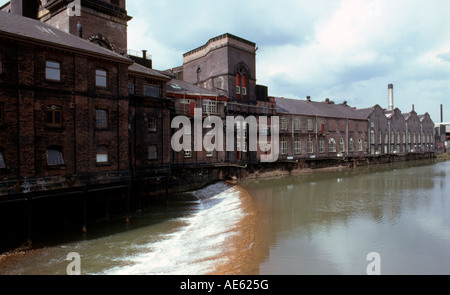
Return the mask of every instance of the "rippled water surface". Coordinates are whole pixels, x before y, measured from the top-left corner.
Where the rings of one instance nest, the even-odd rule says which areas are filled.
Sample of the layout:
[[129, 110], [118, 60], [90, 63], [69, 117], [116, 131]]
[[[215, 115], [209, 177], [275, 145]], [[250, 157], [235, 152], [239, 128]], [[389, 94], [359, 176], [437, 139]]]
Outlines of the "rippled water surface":
[[66, 274], [68, 264], [67, 253], [76, 252], [81, 255], [81, 274], [267, 274], [271, 275], [298, 274], [366, 274], [368, 265], [367, 254], [374, 252], [379, 253], [381, 274], [450, 274], [450, 162], [421, 161], [317, 173], [279, 178], [242, 181], [239, 185], [218, 183], [195, 192], [172, 196], [168, 205], [156, 205], [132, 217], [130, 224], [125, 224], [122, 218], [91, 224], [87, 235], [72, 232], [70, 237], [54, 237], [52, 244], [0, 262], [0, 274]]

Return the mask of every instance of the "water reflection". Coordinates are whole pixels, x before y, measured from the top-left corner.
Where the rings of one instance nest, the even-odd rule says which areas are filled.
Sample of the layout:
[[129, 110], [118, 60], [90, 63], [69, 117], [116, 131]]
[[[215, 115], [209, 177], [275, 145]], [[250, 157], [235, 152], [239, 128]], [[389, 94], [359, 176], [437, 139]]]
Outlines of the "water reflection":
[[449, 162], [434, 164], [428, 161], [363, 168], [282, 178], [248, 181], [241, 183], [255, 198], [260, 218], [257, 228], [258, 244], [262, 262], [259, 266], [259, 273], [266, 274], [365, 274], [367, 263], [365, 259], [368, 253], [376, 251], [382, 255], [384, 273], [404, 274], [439, 273], [450, 273], [450, 253], [449, 247], [450, 219], [444, 208], [450, 207], [450, 202], [445, 193], [448, 186], [445, 179], [450, 167]]

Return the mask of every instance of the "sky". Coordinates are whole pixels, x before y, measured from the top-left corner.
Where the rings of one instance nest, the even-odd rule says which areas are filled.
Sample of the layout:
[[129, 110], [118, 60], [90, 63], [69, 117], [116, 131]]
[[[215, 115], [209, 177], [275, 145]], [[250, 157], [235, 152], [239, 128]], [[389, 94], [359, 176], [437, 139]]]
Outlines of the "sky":
[[444, 121], [450, 122], [450, 0], [279, 0], [275, 1], [261, 0], [229, 0], [225, 1], [197, 0], [127, 0], [127, 13], [133, 17], [128, 26], [128, 48], [139, 51], [146, 49], [152, 56], [154, 69], [163, 70], [183, 65], [182, 54], [205, 44], [210, 39], [228, 32], [257, 44], [257, 83], [268, 87], [269, 95], [303, 100], [309, 95], [313, 101], [322, 101], [329, 98], [337, 103], [347, 101], [349, 105], [359, 108], [371, 107], [378, 104], [383, 108], [388, 108], [388, 84], [394, 84], [394, 104], [405, 114], [413, 109], [419, 114], [429, 113], [435, 123], [440, 122], [440, 105], [444, 104]]
[[234, 0], [222, 1], [200, 0], [128, 0], [127, 11], [133, 18], [128, 25], [128, 48], [137, 50], [147, 49], [152, 56], [154, 69], [164, 70], [182, 65], [182, 54], [203, 45], [210, 39], [225, 33], [230, 33], [256, 43], [257, 50], [257, 83], [268, 87], [270, 95], [304, 100], [309, 95], [313, 101], [322, 101], [329, 98], [337, 103], [345, 101], [356, 108], [365, 108], [378, 104], [383, 108], [388, 108], [388, 84], [394, 84], [394, 104], [405, 114], [413, 109], [419, 114], [429, 113], [435, 123], [440, 122], [440, 105], [444, 104], [444, 121], [450, 121], [450, 6], [450, 1], [446, 0], [317, 0], [280, 0], [276, 1], [258, 0]]

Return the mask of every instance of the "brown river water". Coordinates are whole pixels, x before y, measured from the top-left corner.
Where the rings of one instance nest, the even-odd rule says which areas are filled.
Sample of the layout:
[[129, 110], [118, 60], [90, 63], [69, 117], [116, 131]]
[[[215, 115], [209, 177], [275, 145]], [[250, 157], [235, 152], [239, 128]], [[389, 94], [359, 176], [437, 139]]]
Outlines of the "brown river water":
[[[90, 226], [87, 234], [69, 233], [65, 236], [55, 236], [51, 242], [37, 249], [0, 256], [0, 274], [67, 274], [69, 253], [79, 253], [81, 274], [120, 275], [205, 274], [282, 275], [322, 274], [365, 275], [374, 261], [379, 274], [450, 274], [450, 162], [415, 161], [409, 162], [314, 173], [276, 178], [241, 181], [238, 185], [218, 183], [194, 192], [171, 196], [169, 205], [156, 205], [132, 217], [131, 223], [125, 224], [122, 219], [102, 221]], [[368, 257], [370, 253], [378, 254], [375, 260]]]

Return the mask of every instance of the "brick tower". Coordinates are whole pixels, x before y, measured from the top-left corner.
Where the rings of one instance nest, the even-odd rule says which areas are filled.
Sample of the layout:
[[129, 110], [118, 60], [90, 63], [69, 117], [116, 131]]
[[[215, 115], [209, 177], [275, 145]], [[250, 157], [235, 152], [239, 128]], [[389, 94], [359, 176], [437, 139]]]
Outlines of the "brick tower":
[[183, 55], [183, 75], [185, 81], [207, 89], [225, 92], [231, 101], [236, 101], [242, 103], [256, 103], [256, 47], [254, 43], [227, 33], [209, 40], [206, 44]]
[[81, 37], [118, 53], [123, 54], [127, 54], [127, 22], [132, 18], [127, 14], [126, 7], [126, 0], [42, 0], [40, 9], [38, 13], [38, 19], [60, 29]]

